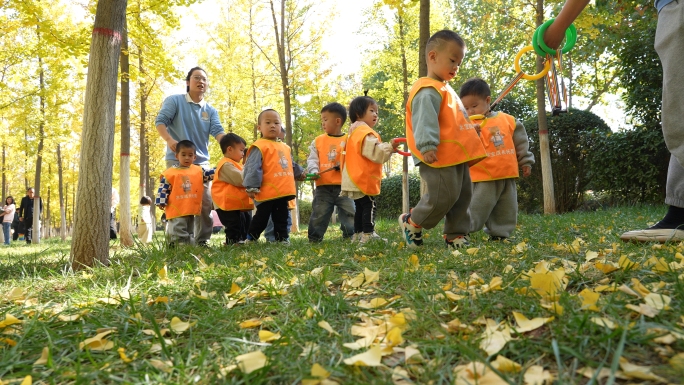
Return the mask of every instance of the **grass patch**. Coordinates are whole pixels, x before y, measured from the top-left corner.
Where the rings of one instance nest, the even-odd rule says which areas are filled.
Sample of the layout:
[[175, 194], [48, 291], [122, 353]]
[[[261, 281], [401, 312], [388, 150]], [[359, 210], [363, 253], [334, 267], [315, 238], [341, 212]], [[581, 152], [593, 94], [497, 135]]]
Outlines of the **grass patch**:
[[[663, 217], [664, 207], [643, 206], [554, 216], [520, 215], [517, 233], [506, 242], [488, 242], [485, 233], [473, 234], [471, 250], [455, 257], [445, 249], [439, 228], [427, 232], [424, 248], [416, 252], [401, 247], [396, 221], [380, 221], [377, 231], [390, 242], [370, 244], [362, 248], [341, 239], [340, 231], [330, 228], [323, 243], [309, 245], [305, 233], [292, 235], [292, 246], [259, 243], [242, 247], [222, 248], [223, 234], [212, 237], [213, 249], [181, 248], [167, 252], [158, 237], [152, 247], [112, 248], [111, 266], [73, 274], [68, 268], [69, 245], [52, 239], [31, 247], [16, 242], [0, 256], [0, 323], [10, 313], [22, 322], [0, 328], [0, 378], [6, 381], [31, 375], [35, 383], [163, 383], [167, 384], [262, 383], [297, 383], [310, 378], [312, 365], [318, 363], [331, 373], [331, 378], [340, 383], [392, 384], [392, 369], [400, 366], [414, 383], [455, 383], [454, 367], [476, 361], [490, 365], [497, 357], [480, 348], [487, 323], [502, 330], [516, 324], [512, 312], [520, 312], [529, 319], [555, 317], [551, 322], [521, 335], [511, 330], [511, 339], [496, 353], [523, 365], [518, 373], [500, 373], [509, 383], [523, 383], [525, 370], [539, 364], [560, 383], [588, 383], [576, 370], [586, 367], [612, 369], [615, 383], [634, 382], [621, 379], [620, 356], [633, 364], [651, 367], [652, 373], [674, 384], [682, 381], [684, 369], [667, 361], [684, 351], [684, 310], [680, 302], [684, 294], [683, 244], [655, 245], [623, 244], [618, 237], [624, 231], [645, 226]], [[381, 367], [348, 366], [344, 360], [369, 349], [352, 350], [342, 345], [360, 339], [351, 328], [361, 322], [361, 311], [375, 318], [375, 324], [400, 312], [409, 319], [393, 354], [384, 355]], [[530, 287], [527, 271], [538, 267], [545, 260], [550, 271], [564, 270], [563, 288], [554, 299], [564, 310], [560, 315], [543, 306], [542, 296]], [[625, 307], [647, 303], [643, 298], [615, 289], [622, 286], [668, 296], [672, 302], [652, 318]], [[238, 356], [259, 350], [270, 360], [264, 368], [248, 373], [230, 369]], [[103, 338], [113, 343], [110, 350], [79, 349], [79, 344], [105, 330], [114, 330]], [[594, 310], [583, 309], [580, 292], [604, 288]], [[355, 288], [349, 283], [366, 269], [380, 274], [375, 282]], [[424, 360], [407, 363], [401, 348], [416, 346]], [[193, 325], [181, 333], [165, 332], [174, 317]], [[364, 309], [360, 305], [378, 297], [392, 302], [377, 309]], [[268, 343], [259, 342], [259, 329], [279, 334], [282, 338]], [[616, 324], [612, 330], [590, 320], [600, 316]], [[261, 326], [241, 329], [241, 321], [259, 319]], [[50, 357], [45, 364], [33, 365], [47, 346]], [[636, 268], [619, 266], [622, 256], [638, 264]], [[166, 265], [169, 282], [162, 283], [158, 271]], [[457, 318], [463, 326], [446, 330], [443, 326]], [[612, 263], [619, 267], [608, 274], [599, 269]], [[318, 325], [325, 320], [337, 334], [330, 333]], [[485, 289], [494, 283], [499, 276], [502, 283], [492, 290]], [[446, 290], [463, 298], [449, 300]], [[77, 320], [67, 321], [65, 317], [79, 315]], [[237, 286], [240, 292], [227, 296]], [[612, 381], [608, 376], [596, 382]]]

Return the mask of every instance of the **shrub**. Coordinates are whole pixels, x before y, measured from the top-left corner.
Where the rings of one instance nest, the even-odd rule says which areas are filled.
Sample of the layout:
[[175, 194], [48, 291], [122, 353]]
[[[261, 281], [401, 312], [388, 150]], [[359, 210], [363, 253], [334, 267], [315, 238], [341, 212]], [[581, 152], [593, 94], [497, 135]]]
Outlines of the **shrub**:
[[592, 178], [590, 186], [593, 190], [601, 192], [610, 203], [636, 203], [640, 202], [651, 203], [662, 202], [665, 192], [668, 165], [670, 157], [660, 130], [639, 127], [632, 130], [613, 133], [600, 138], [600, 151], [593, 153], [591, 164]]
[[[397, 174], [383, 179], [381, 186], [381, 193], [376, 201], [377, 207], [377, 213], [378, 217], [387, 218], [397, 218], [402, 212], [402, 174]], [[409, 196], [410, 208], [416, 205], [420, 199], [420, 176], [416, 173], [409, 173]]]
[[307, 201], [300, 199], [298, 199], [298, 204], [300, 223], [300, 227], [304, 225], [308, 225], [310, 217], [312, 213], [312, 202]]
[[[610, 134], [611, 130], [605, 122], [598, 116], [588, 111], [572, 109], [566, 113], [555, 116], [547, 115], [550, 153], [556, 205], [556, 211], [560, 213], [572, 211], [581, 205], [585, 191], [591, 180], [591, 161], [593, 154], [606, 150], [601, 147], [604, 143], [603, 138]], [[531, 177], [519, 179], [519, 203], [520, 209], [530, 213], [542, 211], [543, 191], [540, 153], [539, 149], [538, 122], [536, 118], [524, 123], [530, 138], [530, 150], [534, 153], [536, 160]]]

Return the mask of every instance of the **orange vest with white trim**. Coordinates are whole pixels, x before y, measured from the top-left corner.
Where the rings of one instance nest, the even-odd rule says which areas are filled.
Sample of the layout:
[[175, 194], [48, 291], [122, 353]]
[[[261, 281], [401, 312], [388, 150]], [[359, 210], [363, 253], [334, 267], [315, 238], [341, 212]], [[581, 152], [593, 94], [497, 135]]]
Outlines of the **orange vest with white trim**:
[[172, 167], [166, 170], [162, 175], [171, 187], [167, 198], [167, 202], [165, 210], [167, 219], [171, 219], [184, 216], [191, 216], [200, 215], [201, 211], [203, 191], [204, 190], [203, 181], [204, 170], [199, 166], [195, 165], [187, 167]]
[[[340, 157], [346, 139], [346, 135], [338, 136], [331, 136], [326, 133], [315, 138], [314, 143], [318, 154], [319, 164], [319, 173], [340, 164]], [[341, 171], [333, 170], [320, 175], [315, 181], [316, 186], [329, 185], [341, 185]]]
[[362, 125], [354, 130], [348, 137], [345, 146], [343, 162], [346, 164], [346, 169], [351, 181], [364, 195], [373, 196], [379, 195], [380, 191], [382, 176], [382, 164], [375, 163], [362, 155], [363, 142], [367, 135], [374, 135], [381, 143], [381, 138], [373, 129], [366, 125]]
[[423, 88], [432, 87], [439, 92], [442, 97], [438, 118], [440, 134], [440, 142], [437, 146], [436, 155], [438, 160], [431, 164], [424, 163], [431, 167], [438, 168], [456, 165], [467, 162], [471, 165], [476, 163], [486, 156], [482, 143], [473, 124], [467, 119], [467, 114], [459, 98], [449, 84], [426, 77], [417, 80], [412, 86], [406, 106], [406, 136], [408, 146], [413, 155], [423, 162], [423, 156], [417, 148], [415, 143], [414, 130], [412, 123], [412, 102], [415, 95]]
[[497, 112], [496, 116], [488, 118], [481, 129], [481, 137], [488, 157], [470, 168], [470, 173], [472, 182], [477, 182], [519, 177], [519, 169], [513, 136], [516, 125], [515, 119], [511, 116], [501, 112]]
[[260, 138], [250, 146], [250, 152], [253, 147], [257, 147], [260, 151], [262, 155], [262, 165], [263, 177], [260, 192], [256, 194], [255, 200], [261, 202], [275, 199], [283, 197], [294, 197], [296, 193], [293, 165], [291, 163], [291, 154], [290, 147], [283, 143], [278, 141]]
[[223, 157], [218, 163], [216, 167], [215, 176], [211, 189], [211, 193], [212, 199], [215, 205], [222, 210], [227, 211], [237, 211], [235, 210], [245, 211], [252, 210], [254, 207], [253, 203], [247, 195], [244, 186], [236, 186], [220, 180], [218, 176], [222, 167], [227, 163], [233, 164], [238, 170], [243, 170], [243, 165], [229, 158]]

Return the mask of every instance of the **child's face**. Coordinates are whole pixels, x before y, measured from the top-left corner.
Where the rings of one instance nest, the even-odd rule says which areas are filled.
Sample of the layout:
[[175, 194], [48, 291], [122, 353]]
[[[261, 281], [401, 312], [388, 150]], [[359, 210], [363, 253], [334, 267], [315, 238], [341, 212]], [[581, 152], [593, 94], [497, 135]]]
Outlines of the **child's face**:
[[468, 95], [461, 98], [461, 100], [469, 116], [476, 115], [480, 114], [483, 115], [490, 111], [490, 107], [491, 97], [489, 96], [483, 98], [479, 96], [472, 95]]
[[278, 113], [274, 111], [267, 111], [262, 114], [260, 122], [258, 124], [258, 128], [261, 133], [263, 138], [272, 140], [276, 140], [279, 136], [281, 132], [281, 121], [280, 117]]
[[237, 143], [232, 146], [227, 146], [225, 154], [224, 152], [224, 156], [236, 162], [237, 162], [241, 161], [244, 156], [245, 149], [245, 145], [242, 143]]
[[428, 76], [439, 81], [449, 81], [455, 77], [465, 55], [465, 48], [453, 41], [447, 41], [440, 47], [432, 51], [428, 52], [427, 65], [428, 63]]
[[359, 120], [362, 121], [372, 128], [377, 124], [378, 118], [378, 106], [375, 104], [370, 104], [365, 113]]
[[321, 113], [321, 121], [322, 127], [325, 132], [330, 135], [337, 135], [341, 134], [341, 118], [335, 113], [326, 111]]
[[190, 148], [186, 148], [184, 147], [179, 150], [175, 155], [176, 158], [179, 162], [180, 166], [184, 167], [188, 167], [193, 164], [196, 158], [195, 150]]

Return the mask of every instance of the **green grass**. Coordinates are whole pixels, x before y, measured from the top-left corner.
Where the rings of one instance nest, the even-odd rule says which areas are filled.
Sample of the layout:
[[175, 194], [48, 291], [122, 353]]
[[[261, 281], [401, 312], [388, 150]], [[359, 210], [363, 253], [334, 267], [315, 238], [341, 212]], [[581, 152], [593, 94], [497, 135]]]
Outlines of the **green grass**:
[[[545, 259], [554, 270], [565, 260], [583, 263], [587, 250], [605, 253], [605, 258], [616, 263], [623, 254], [643, 266], [605, 274], [592, 267], [583, 272], [567, 272], [567, 286], [559, 301], [565, 312], [547, 325], [509, 341], [499, 353], [523, 366], [540, 365], [554, 374], [558, 384], [583, 384], [589, 381], [574, 371], [585, 366], [609, 368], [621, 356], [635, 364], [651, 366], [654, 373], [673, 383], [682, 383], [684, 369], [668, 365], [668, 358], [684, 351], [684, 339], [666, 345], [655, 342], [651, 329], [662, 328], [684, 334], [683, 270], [656, 273], [642, 264], [652, 257], [663, 258], [668, 262], [683, 262], [674, 256], [684, 252], [684, 244], [658, 246], [620, 243], [619, 236], [623, 231], [644, 227], [662, 218], [664, 207], [645, 206], [553, 216], [520, 215], [517, 233], [507, 242], [488, 242], [484, 233], [473, 234], [472, 246], [480, 249], [474, 254], [451, 255], [445, 249], [439, 228], [428, 231], [424, 248], [417, 252], [400, 248], [396, 220], [381, 221], [376, 230], [390, 242], [386, 245], [377, 242], [361, 249], [341, 239], [340, 231], [330, 228], [323, 243], [308, 244], [305, 232], [293, 236], [291, 246], [256, 244], [238, 248], [219, 247], [223, 234], [212, 237], [213, 249], [180, 248], [166, 253], [159, 242], [148, 248], [112, 248], [111, 266], [75, 273], [69, 271], [69, 245], [51, 239], [29, 247], [17, 241], [12, 248], [0, 248], [0, 322], [10, 313], [23, 322], [0, 330], [17, 345], [0, 342], [0, 378], [5, 381], [32, 375], [34, 383], [65, 384], [77, 383], [252, 384], [262, 383], [295, 384], [308, 377], [315, 362], [332, 372], [331, 378], [343, 384], [392, 384], [392, 366], [402, 365], [415, 383], [453, 384], [454, 367], [468, 362], [494, 360], [478, 347], [484, 327], [475, 323], [479, 316], [514, 324], [512, 312], [520, 312], [530, 318], [554, 315], [540, 306], [539, 296], [518, 293], [530, 284], [521, 274]], [[365, 311], [377, 315], [379, 311], [414, 311], [416, 316], [403, 333], [403, 347], [415, 344], [426, 361], [408, 366], [400, 353], [384, 357], [385, 367], [349, 367], [343, 360], [361, 352], [341, 346], [360, 338], [351, 334], [351, 327], [359, 322], [357, 301], [398, 297], [385, 308]], [[624, 307], [643, 302], [620, 291], [601, 293], [598, 312], [583, 310], [577, 293], [605, 282], [632, 287], [634, 277], [647, 287], [662, 281], [665, 286], [658, 291], [672, 298], [669, 309], [650, 319]], [[465, 282], [475, 272], [488, 284], [494, 276], [503, 278], [502, 289], [456, 301], [433, 298], [453, 276]], [[381, 272], [373, 293], [358, 297], [345, 297], [344, 279], [361, 274], [365, 268]], [[236, 356], [259, 349], [269, 358], [268, 366], [247, 375], [236, 369], [220, 379], [220, 369], [235, 363]], [[174, 342], [156, 353], [149, 350], [160, 338], [142, 333], [144, 329], [164, 329], [173, 317], [196, 323], [182, 334], [165, 336]], [[99, 328], [117, 328], [107, 338], [115, 343], [110, 351], [79, 350], [79, 343], [96, 335]], [[235, 281], [246, 294], [263, 291], [264, 295], [250, 297], [229, 309], [225, 296]], [[129, 285], [130, 297], [119, 305], [98, 304], [97, 300]], [[475, 333], [448, 332], [440, 325], [456, 318], [473, 326]], [[267, 346], [259, 345], [258, 329], [282, 334], [282, 338]], [[570, 244], [578, 237], [585, 242], [578, 253], [556, 249], [553, 244]], [[620, 326], [612, 331], [588, 320], [595, 315], [611, 319]], [[29, 303], [10, 301], [5, 296], [15, 287], [23, 288]], [[241, 329], [238, 324], [248, 319], [271, 317], [259, 328]], [[150, 365], [152, 359], [172, 362], [173, 369], [166, 373]], [[45, 346], [51, 348], [48, 365], [33, 366]], [[161, 285], [157, 272], [166, 264], [172, 284]], [[79, 321], [60, 322], [58, 314], [85, 313]], [[299, 356], [307, 342], [318, 343], [318, 350], [307, 356]], [[316, 324], [325, 319], [339, 335], [331, 335]], [[523, 373], [505, 375], [509, 383], [523, 383]], [[116, 351], [121, 347], [134, 360], [126, 364]], [[148, 301], [164, 295], [172, 301], [148, 305]], [[210, 299], [198, 299], [199, 290], [217, 293]], [[408, 259], [416, 253], [421, 267], [413, 269]], [[522, 241], [528, 245], [523, 254], [511, 251]], [[211, 266], [201, 270], [194, 255]], [[305, 316], [309, 308], [318, 309], [313, 318]], [[315, 268], [323, 268], [319, 276], [309, 273]], [[617, 252], [605, 252], [617, 244]], [[515, 269], [505, 274], [507, 264]]]

